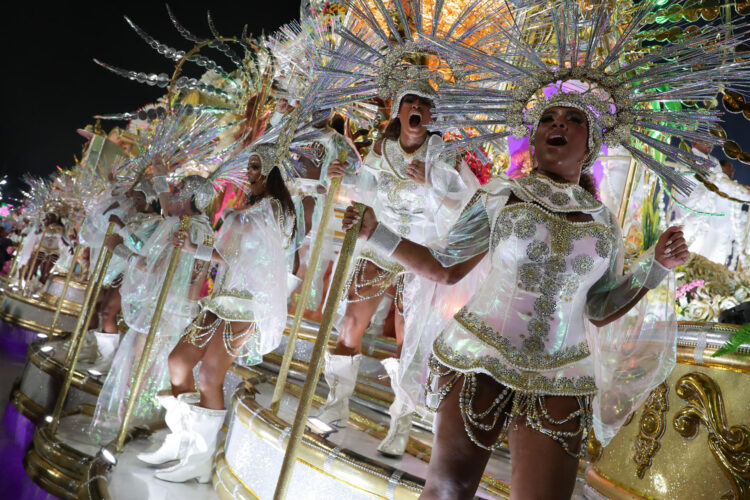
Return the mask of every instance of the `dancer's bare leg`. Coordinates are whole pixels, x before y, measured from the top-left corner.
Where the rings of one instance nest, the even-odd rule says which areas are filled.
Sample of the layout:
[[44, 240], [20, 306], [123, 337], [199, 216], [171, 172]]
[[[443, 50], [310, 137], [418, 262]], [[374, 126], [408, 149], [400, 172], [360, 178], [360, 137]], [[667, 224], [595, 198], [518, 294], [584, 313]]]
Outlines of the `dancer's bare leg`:
[[[473, 499], [490, 456], [490, 451], [478, 447], [469, 437], [465, 429], [459, 406], [459, 397], [464, 378], [460, 377], [452, 389], [441, 403], [436, 415], [434, 427], [436, 431], [425, 486], [420, 498], [427, 500], [463, 500]], [[474, 398], [474, 408], [478, 411], [485, 411], [504, 387], [488, 376], [479, 374], [477, 378], [477, 392]], [[483, 431], [475, 430], [475, 434], [481, 443], [488, 445], [495, 443], [502, 429], [504, 417], [502, 415], [491, 431]], [[451, 376], [441, 378], [441, 384], [446, 383]], [[489, 423], [489, 417], [485, 423]]]
[[[512, 474], [511, 479], [511, 500], [533, 500], [537, 499], [552, 500], [569, 500], [572, 494], [579, 460], [566, 452], [561, 444], [540, 432], [529, 427], [524, 418], [517, 418], [509, 425], [508, 438], [511, 455]], [[551, 417], [560, 421], [579, 408], [577, 398], [568, 396], [546, 396], [546, 407]], [[576, 431], [579, 426], [579, 419], [575, 419], [560, 426], [544, 423], [547, 429], [560, 431]], [[581, 445], [582, 438], [580, 434], [567, 440], [571, 452], [577, 452]]]
[[[219, 327], [206, 348], [199, 373], [199, 382], [201, 397], [200, 406], [205, 408], [221, 410], [225, 408], [224, 403], [223, 383], [227, 372], [231, 367], [236, 357], [227, 352], [223, 338], [223, 332], [227, 324], [223, 322]], [[236, 351], [251, 337], [249, 333], [233, 340], [231, 350]], [[231, 328], [233, 332], [245, 332], [252, 323], [231, 322]]]
[[[205, 354], [207, 347], [200, 348], [191, 343], [184, 335], [169, 355], [168, 362], [173, 395], [176, 396], [180, 394], [195, 391], [195, 382], [193, 374], [193, 369]], [[216, 318], [212, 313], [208, 312], [204, 317], [200, 326], [205, 326], [213, 323]]]
[[[368, 299], [348, 303], [346, 309], [335, 347], [331, 354], [353, 356], [361, 352], [362, 340], [366, 330], [382, 298], [382, 294], [377, 296], [378, 288], [371, 286], [360, 288], [359, 292], [363, 295], [377, 295]], [[378, 275], [378, 270], [374, 264], [366, 262], [363, 279], [369, 280]], [[355, 299], [353, 282], [349, 291], [349, 299]]]

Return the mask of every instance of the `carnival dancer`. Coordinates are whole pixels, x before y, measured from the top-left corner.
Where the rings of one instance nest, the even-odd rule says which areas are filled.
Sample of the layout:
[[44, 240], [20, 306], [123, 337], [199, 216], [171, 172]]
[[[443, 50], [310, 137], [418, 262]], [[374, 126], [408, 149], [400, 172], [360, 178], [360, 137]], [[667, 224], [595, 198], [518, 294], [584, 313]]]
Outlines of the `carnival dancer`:
[[209, 181], [200, 176], [187, 176], [176, 185], [171, 193], [165, 177], [166, 169], [157, 157], [154, 162], [154, 185], [166, 216], [144, 244], [140, 256], [124, 246], [122, 236], [113, 233], [105, 238], [105, 246], [129, 264], [120, 288], [123, 318], [129, 328], [117, 350], [99, 396], [92, 426], [100, 439], [107, 440], [119, 429], [128, 398], [138, 398], [132, 417], [133, 426], [154, 421], [159, 415], [159, 408], [154, 401], [156, 393], [168, 386], [167, 356], [178, 340], [182, 331], [196, 314], [202, 286], [207, 276], [209, 262], [199, 255], [183, 253], [179, 259], [164, 307], [140, 394], [129, 394], [142, 351], [146, 335], [150, 329], [155, 306], [165, 277], [173, 242], [173, 235], [178, 232], [183, 217], [190, 217], [188, 233], [191, 241], [200, 246], [213, 239], [213, 231], [204, 212], [215, 193]]
[[97, 356], [95, 364], [87, 370], [93, 375], [100, 376], [108, 372], [120, 340], [117, 318], [121, 310], [121, 301], [120, 288], [127, 269], [129, 258], [135, 255], [140, 255], [144, 248], [144, 244], [152, 235], [162, 221], [160, 214], [161, 208], [151, 182], [143, 178], [134, 189], [128, 191], [135, 213], [124, 221], [116, 214], [109, 215], [109, 222], [116, 225], [116, 231], [120, 238], [112, 238], [113, 243], [122, 244], [130, 253], [113, 254], [102, 282], [103, 288], [100, 301], [100, 328], [93, 331], [96, 342]]
[[[132, 158], [127, 168], [139, 178], [149, 166], [154, 173], [153, 184], [165, 218], [143, 246], [142, 255], [136, 256], [122, 244], [122, 236], [114, 234], [105, 238], [105, 246], [129, 262], [120, 290], [123, 318], [129, 329], [118, 349], [99, 396], [92, 428], [104, 441], [118, 430], [130, 397], [138, 399], [131, 407], [133, 425], [154, 421], [160, 411], [154, 395], [168, 386], [167, 356], [179, 339], [184, 329], [197, 313], [198, 301], [210, 264], [207, 256], [182, 253], [175, 268], [158, 325], [151, 325], [170, 261], [173, 236], [183, 223], [188, 223], [189, 240], [199, 246], [213, 243], [214, 232], [204, 212], [216, 195], [217, 187], [236, 182], [238, 169], [226, 158], [227, 150], [216, 151], [217, 139], [227, 126], [219, 123], [215, 116], [194, 113], [191, 107], [175, 106], [171, 114], [155, 124], [152, 134], [142, 139], [139, 156]], [[156, 336], [143, 374], [143, 383], [138, 394], [130, 394], [130, 388], [147, 334], [153, 326]], [[210, 173], [207, 177], [192, 174], [196, 171]], [[167, 172], [175, 185], [170, 187]]]
[[67, 244], [64, 238], [64, 228], [62, 224], [58, 213], [50, 212], [45, 215], [44, 223], [46, 230], [43, 237], [39, 243], [39, 250], [34, 268], [32, 271], [32, 276], [36, 276], [38, 269], [39, 273], [39, 281], [42, 285], [45, 284], [54, 265]]
[[[108, 178], [109, 184], [89, 205], [78, 235], [80, 243], [86, 247], [83, 253], [82, 266], [86, 263], [82, 273], [90, 279], [94, 269], [110, 223], [115, 223], [117, 227], [136, 213], [132, 197], [133, 191], [116, 181], [115, 174], [111, 173]], [[119, 335], [112, 335], [118, 332], [116, 321], [116, 314], [111, 314], [114, 308], [106, 306], [113, 276], [108, 272], [102, 283], [103, 289], [90, 325], [91, 329], [87, 332], [83, 340], [84, 344], [79, 359], [83, 362], [102, 365], [92, 368], [97, 375], [106, 373], [106, 369], [119, 344]], [[112, 269], [118, 267], [119, 257], [113, 256]]]
[[[489, 251], [493, 268], [485, 283], [435, 341], [432, 367], [439, 380], [436, 438], [424, 497], [457, 498], [472, 497], [490, 454], [502, 431], [507, 432], [514, 466], [513, 488], [517, 487], [515, 467], [536, 469], [541, 460], [558, 469], [561, 490], [571, 492], [582, 439], [591, 426], [591, 399], [595, 391], [583, 325], [584, 309], [596, 326], [603, 326], [626, 313], [650, 289], [656, 287], [672, 268], [686, 261], [689, 255], [680, 227], [667, 229], [652, 252], [623, 282], [618, 282], [617, 260], [623, 252], [617, 219], [585, 188], [594, 185], [582, 168], [587, 167], [589, 122], [584, 111], [562, 105], [546, 108], [533, 137], [538, 167], [530, 177], [518, 180], [502, 177], [489, 183], [474, 203], [483, 205], [479, 217], [485, 218], [484, 230], [472, 236], [481, 250], [475, 257], [446, 268], [424, 247], [402, 238], [377, 221], [372, 210], [367, 210], [360, 235], [408, 269], [441, 283], [459, 282]], [[345, 230], [358, 218], [351, 208], [345, 216]], [[517, 457], [525, 446], [536, 451], [532, 455]], [[490, 221], [495, 221], [495, 229], [490, 233]], [[478, 213], [471, 206], [466, 213]]]
[[[647, 20], [652, 5], [639, 4], [625, 27], [608, 23], [621, 19], [608, 2], [594, 3], [583, 13], [575, 1], [554, 1], [547, 12], [521, 28], [515, 25], [496, 36], [509, 50], [493, 55], [467, 49], [463, 43], [441, 42], [441, 47], [466, 64], [467, 82], [482, 81], [482, 85], [456, 85], [451, 104], [476, 107], [475, 126], [501, 124], [518, 137], [529, 135], [537, 170], [533, 176], [514, 180], [503, 176], [487, 184], [466, 203], [442, 253], [411, 242], [378, 222], [372, 209], [365, 212], [360, 236], [407, 268], [439, 282], [455, 283], [487, 255], [493, 268], [482, 286], [446, 326], [433, 343], [431, 402], [436, 409], [435, 438], [423, 498], [472, 499], [492, 450], [507, 436], [512, 461], [511, 498], [570, 498], [581, 452], [591, 428], [605, 445], [653, 387], [661, 383], [673, 367], [676, 353], [673, 295], [648, 293], [690, 256], [680, 227], [670, 227], [623, 275], [624, 245], [616, 217], [593, 196], [586, 175], [604, 143], [624, 146], [637, 160], [660, 175], [671, 188], [689, 192], [689, 181], [640, 149], [643, 144], [694, 170], [703, 172], [709, 168], [705, 159], [655, 138], [654, 129], [679, 137], [692, 137], [720, 144], [700, 123], [719, 120], [716, 110], [693, 114], [661, 107], [662, 101], [690, 100], [716, 93], [719, 88], [744, 86], [750, 78], [748, 65], [735, 65], [731, 51], [738, 40], [715, 43], [723, 26], [705, 26], [695, 38], [632, 56], [638, 43], [633, 37]], [[549, 47], [534, 48], [527, 43], [537, 30], [553, 30]], [[512, 19], [529, 19], [523, 6], [513, 6]], [[359, 218], [352, 208], [345, 214], [345, 229]], [[669, 126], [679, 120], [685, 128]]]
[[27, 266], [29, 265], [30, 261], [41, 235], [41, 229], [39, 224], [30, 217], [23, 217], [24, 224], [20, 234], [21, 238], [18, 250], [18, 254], [16, 262], [16, 272], [19, 279], [19, 284], [22, 284], [22, 280], [28, 270]]
[[[194, 244], [185, 240], [183, 251], [220, 264], [212, 294], [200, 300], [200, 312], [186, 329], [183, 337], [171, 353], [168, 360], [172, 389], [158, 396], [159, 403], [167, 410], [165, 418], [170, 431], [159, 449], [153, 452], [139, 454], [138, 459], [151, 464], [160, 464], [175, 460], [181, 460], [176, 466], [157, 472], [156, 477], [165, 481], [180, 482], [196, 479], [200, 482], [208, 482], [211, 476], [213, 455], [217, 444], [217, 434], [225, 419], [223, 384], [226, 373], [237, 357], [245, 364], [258, 364], [263, 356], [278, 346], [286, 323], [287, 305], [286, 281], [287, 269], [285, 256], [294, 235], [296, 220], [294, 206], [280, 169], [275, 166], [276, 144], [266, 143], [253, 146], [238, 157], [246, 161], [250, 195], [245, 206], [236, 208], [223, 216], [224, 221], [215, 245]], [[194, 367], [200, 362], [198, 393], [195, 392]], [[177, 232], [174, 243], [180, 243], [186, 236]]]
[[[349, 0], [346, 24], [335, 30], [343, 36], [324, 67], [316, 68], [321, 82], [317, 100], [320, 109], [331, 108], [349, 117], [368, 116], [361, 108], [374, 102], [390, 103], [390, 120], [383, 139], [376, 143], [364, 162], [362, 180], [371, 179], [370, 193], [365, 189], [367, 182], [360, 182], [361, 199], [370, 204], [374, 198], [376, 213], [393, 231], [431, 247], [440, 248], [456, 208], [466, 192], [472, 193], [479, 184], [461, 157], [438, 135], [427, 132], [444, 129], [443, 125], [434, 121], [436, 110], [455, 114], [451, 121], [463, 116], [461, 106], [443, 110], [443, 92], [456, 82], [464, 80], [463, 69], [445, 56], [439, 46], [427, 46], [427, 38], [438, 41], [455, 35], [472, 48], [504, 20], [505, 4], [491, 5], [485, 2], [471, 2], [459, 7], [416, 0], [407, 3], [378, 0]], [[346, 309], [334, 351], [326, 356], [325, 375], [331, 389], [321, 418], [337, 425], [346, 425], [348, 418], [348, 400], [354, 389], [359, 364], [362, 337], [387, 290], [394, 294], [397, 309], [396, 328], [399, 357], [385, 360], [383, 364], [390, 378], [395, 397], [389, 411], [391, 418], [389, 431], [377, 450], [388, 456], [401, 456], [405, 450], [411, 427], [411, 416], [419, 402], [421, 376], [407, 376], [406, 366], [425, 366], [428, 352], [419, 319], [422, 307], [429, 307], [436, 286], [408, 272], [399, 264], [366, 243], [350, 277]], [[331, 164], [329, 176], [342, 175], [344, 166]], [[499, 151], [506, 147], [498, 135], [494, 142]], [[459, 303], [469, 296], [457, 291], [455, 302]], [[481, 48], [490, 52], [496, 47], [489, 43]]]
[[[376, 199], [374, 206], [382, 222], [397, 233], [426, 245], [436, 245], [439, 240], [439, 217], [447, 199], [476, 182], [466, 165], [456, 161], [456, 155], [441, 155], [443, 142], [439, 135], [431, 135], [428, 131], [437, 92], [425, 81], [408, 83], [394, 93], [391, 120], [382, 139], [376, 142], [373, 149], [363, 162], [364, 172], [359, 174], [362, 178], [358, 183], [363, 199]], [[365, 245], [356, 261], [348, 282], [347, 305], [335, 348], [326, 354], [324, 375], [330, 388], [327, 403], [318, 417], [341, 428], [348, 424], [349, 408], [348, 401], [353, 393], [360, 362], [363, 336], [385, 293], [393, 296], [396, 308], [395, 325], [398, 355], [404, 340], [404, 288], [408, 271], [371, 245]], [[387, 456], [401, 456], [405, 450], [412, 424], [410, 419], [415, 408], [414, 397], [399, 382], [399, 357], [382, 360], [383, 365], [390, 378], [395, 399], [389, 410], [391, 419], [389, 432], [377, 449]], [[328, 177], [345, 175], [347, 166], [336, 160], [330, 163]]]

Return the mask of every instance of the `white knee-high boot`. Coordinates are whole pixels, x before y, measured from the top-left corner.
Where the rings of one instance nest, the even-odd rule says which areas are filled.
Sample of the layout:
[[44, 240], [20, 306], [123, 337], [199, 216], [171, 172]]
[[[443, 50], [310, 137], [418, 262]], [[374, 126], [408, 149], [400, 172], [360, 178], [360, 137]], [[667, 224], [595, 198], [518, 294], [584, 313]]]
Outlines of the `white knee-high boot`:
[[316, 418], [340, 428], [347, 427], [349, 416], [349, 399], [354, 391], [362, 355], [358, 354], [353, 356], [332, 354], [326, 350], [325, 359], [324, 377], [329, 387], [329, 392], [326, 403]]
[[226, 415], [226, 410], [207, 409], [196, 405], [187, 405], [187, 431], [189, 435], [189, 442], [186, 454], [176, 466], [156, 473], [154, 477], [171, 482], [185, 482], [195, 478], [200, 484], [210, 482], [213, 465], [213, 456], [217, 447], [218, 433], [222, 426]]
[[88, 371], [95, 375], [104, 374], [108, 373], [120, 342], [120, 333], [110, 333], [95, 331], [94, 334], [96, 341], [96, 346], [98, 353], [98, 357], [96, 362]]
[[165, 422], [171, 432], [167, 435], [160, 448], [153, 452], [137, 454], [137, 458], [142, 461], [154, 465], [158, 465], [180, 459], [186, 454], [189, 441], [189, 436], [186, 427], [187, 412], [189, 404], [197, 403], [201, 398], [198, 392], [180, 394], [177, 398], [170, 394], [158, 394], [157, 398], [160, 405], [166, 409]]
[[390, 420], [390, 426], [387, 434], [378, 447], [378, 451], [385, 456], [394, 457], [398, 457], [402, 456], [406, 448], [412, 427], [412, 418], [413, 410], [410, 403], [410, 400], [406, 392], [398, 383], [398, 376], [400, 364], [400, 360], [395, 358], [388, 358], [381, 361], [381, 363], [390, 377], [392, 389], [395, 395], [394, 401], [389, 408]]

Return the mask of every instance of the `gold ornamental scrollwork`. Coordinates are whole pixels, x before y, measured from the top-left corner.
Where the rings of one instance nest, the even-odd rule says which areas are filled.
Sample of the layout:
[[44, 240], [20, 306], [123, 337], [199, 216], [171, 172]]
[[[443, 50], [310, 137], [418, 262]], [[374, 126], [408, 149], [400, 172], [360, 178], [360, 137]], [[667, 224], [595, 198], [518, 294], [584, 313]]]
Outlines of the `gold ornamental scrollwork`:
[[676, 382], [676, 394], [687, 402], [687, 406], [678, 411], [675, 415], [673, 423], [675, 430], [686, 439], [691, 439], [697, 436], [701, 422], [707, 430], [709, 448], [732, 484], [734, 494], [725, 495], [721, 498], [746, 499], [750, 498], [750, 426], [744, 425], [728, 426], [722, 394], [719, 385], [709, 376], [698, 371], [683, 376]]
[[644, 404], [644, 409], [639, 422], [639, 432], [636, 438], [634, 459], [637, 476], [642, 479], [647, 469], [651, 466], [653, 458], [661, 446], [659, 442], [665, 431], [666, 427], [666, 415], [668, 408], [667, 396], [669, 388], [666, 382], [656, 387], [651, 393]]

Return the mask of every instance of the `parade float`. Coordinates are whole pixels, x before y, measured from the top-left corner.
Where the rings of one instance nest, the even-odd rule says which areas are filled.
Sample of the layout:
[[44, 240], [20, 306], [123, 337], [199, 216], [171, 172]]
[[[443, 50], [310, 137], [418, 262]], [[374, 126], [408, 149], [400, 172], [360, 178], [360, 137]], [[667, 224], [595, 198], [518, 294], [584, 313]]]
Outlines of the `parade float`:
[[[298, 278], [283, 343], [254, 367], [233, 366], [223, 386], [227, 408], [226, 435], [216, 454], [211, 488], [219, 498], [417, 498], [423, 487], [431, 451], [432, 436], [430, 415], [417, 415], [405, 455], [401, 459], [385, 458], [374, 450], [387, 431], [388, 409], [394, 397], [379, 361], [397, 352], [391, 324], [392, 304], [384, 304], [381, 320], [364, 339], [362, 367], [357, 379], [348, 428], [339, 431], [309, 417], [310, 409], [324, 404], [325, 386], [320, 378], [323, 351], [335, 343], [341, 296], [354, 250], [354, 237], [335, 230], [347, 202], [346, 189], [320, 199], [323, 217], [330, 219], [309, 243], [309, 271]], [[750, 494], [750, 393], [746, 386], [750, 372], [750, 346], [746, 326], [718, 323], [720, 313], [750, 300], [750, 248], [746, 223], [737, 227], [731, 268], [697, 254], [676, 273], [677, 364], [668, 379], [654, 390], [604, 449], [593, 442], [580, 465], [574, 498], [747, 498]], [[21, 276], [13, 267], [3, 293], [0, 314], [5, 336], [13, 329], [24, 329], [29, 354], [26, 366], [11, 395], [12, 406], [37, 426], [24, 463], [29, 476], [46, 490], [62, 498], [114, 498], [127, 489], [142, 497], [185, 494], [203, 498], [212, 494], [209, 486], [162, 483], [151, 478], [152, 469], [138, 470], [136, 456], [164, 437], [163, 422], [141, 427], [122, 426], [115, 441], [103, 442], [87, 432], [103, 379], [88, 372], [89, 364], [79, 358], [106, 266], [107, 251], [99, 251], [100, 261], [84, 265], [80, 248], [76, 247], [66, 273], [52, 274], [43, 289], [29, 286], [30, 276]], [[154, 81], [170, 91], [166, 101], [238, 115], [247, 113], [232, 98], [225, 79], [216, 76], [216, 64], [204, 54], [210, 49], [257, 54], [255, 76], [237, 95], [257, 95], [259, 104], [252, 117], [271, 116], [279, 96], [263, 95], [263, 78], [274, 73], [257, 61], [271, 55], [258, 39], [219, 36], [214, 27], [210, 38], [198, 39], [173, 19], [177, 27], [195, 46], [183, 52], [163, 45], [139, 29], [135, 31], [151, 45], [177, 63], [172, 76], [124, 72], [123, 76], [140, 81]], [[636, 258], [671, 221], [676, 204], [686, 205], [665, 190], [658, 177], [641, 169], [627, 151], [611, 149], [601, 157], [596, 170], [602, 199], [620, 219], [630, 258]], [[743, 16], [750, 12], [745, 2], [716, 6], [700, 1], [665, 7], [660, 26], [643, 38], [665, 41], [682, 33], [668, 22], [709, 20], [718, 15]], [[477, 175], [523, 172], [528, 160], [528, 145], [509, 142], [503, 151], [496, 143], [472, 157]], [[477, 494], [481, 498], [508, 498], [512, 487], [509, 452], [504, 448], [494, 452]], [[104, 134], [93, 132], [80, 162], [106, 172], [123, 149], [113, 150]], [[314, 3], [302, 9], [318, 9], [323, 15], [345, 20], [347, 13], [343, 5]], [[344, 114], [349, 135], [361, 131], [364, 111]], [[213, 70], [196, 80], [181, 75], [188, 61]], [[724, 95], [723, 104], [729, 111], [748, 110], [740, 95]], [[214, 208], [214, 216], [233, 203], [236, 193], [223, 196]], [[729, 141], [724, 151], [745, 162], [748, 155]], [[375, 1], [368, 3], [386, 28], [392, 25], [385, 18], [390, 9], [377, 9]], [[466, 2], [445, 2], [447, 13], [456, 16]], [[135, 113], [119, 118], [159, 120], [158, 113], [142, 118]], [[351, 159], [365, 151], [357, 146], [342, 157]], [[378, 124], [365, 131], [365, 137], [378, 137]], [[291, 141], [297, 124], [286, 131]], [[244, 126], [263, 128], [259, 120]], [[423, 2], [428, 10], [438, 3]], [[329, 254], [320, 258], [324, 244]]]

